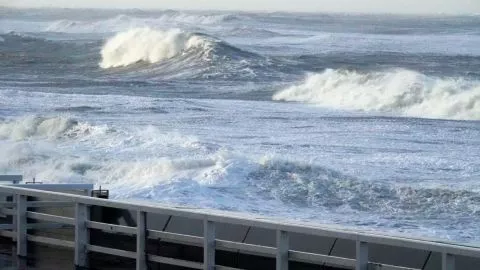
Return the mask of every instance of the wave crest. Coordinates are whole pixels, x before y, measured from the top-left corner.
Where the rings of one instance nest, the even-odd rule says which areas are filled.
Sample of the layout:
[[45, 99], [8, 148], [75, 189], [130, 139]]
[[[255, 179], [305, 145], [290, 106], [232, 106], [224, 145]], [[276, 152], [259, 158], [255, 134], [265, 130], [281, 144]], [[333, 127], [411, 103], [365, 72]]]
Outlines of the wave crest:
[[361, 73], [352, 71], [328, 69], [322, 73], [309, 75], [302, 83], [288, 88], [277, 93], [273, 96], [273, 100], [295, 101], [312, 103], [327, 107], [372, 112], [384, 112], [416, 117], [473, 120], [480, 120], [480, 82], [459, 78], [452, 78], [446, 79], [431, 77], [417, 72], [406, 70], [397, 70], [386, 72]]
[[150, 28], [135, 28], [118, 34], [107, 41], [101, 51], [102, 59], [99, 67], [108, 68], [126, 66], [140, 62], [156, 63], [196, 49], [205, 56], [212, 50], [214, 41], [209, 40], [199, 35], [186, 33], [176, 29], [167, 31], [154, 30]]
[[40, 137], [54, 139], [59, 138], [64, 136], [69, 137], [75, 137], [83, 135], [87, 135], [104, 129], [103, 128], [90, 125], [86, 123], [81, 123], [74, 119], [66, 117], [45, 117], [31, 116], [9, 121], [0, 121], [0, 139], [22, 140], [33, 137]]
[[152, 27], [176, 24], [189, 25], [210, 25], [234, 20], [238, 18], [238, 16], [233, 14], [195, 14], [176, 11], [166, 11], [166, 12], [157, 17], [138, 17], [122, 14], [106, 19], [95, 21], [58, 20], [50, 23], [42, 30], [48, 32], [81, 33], [108, 33], [122, 29], [136, 27], [144, 27], [148, 26]]
[[73, 27], [82, 26], [86, 26], [86, 23], [82, 24], [81, 22], [68, 20], [59, 20], [53, 22], [45, 28], [45, 31], [48, 32], [68, 32], [68, 30], [75, 28]]
[[162, 15], [158, 20], [162, 22], [175, 22], [193, 24], [200, 24], [207, 25], [231, 21], [238, 19], [238, 15], [232, 14], [194, 14], [176, 11], [171, 11]]

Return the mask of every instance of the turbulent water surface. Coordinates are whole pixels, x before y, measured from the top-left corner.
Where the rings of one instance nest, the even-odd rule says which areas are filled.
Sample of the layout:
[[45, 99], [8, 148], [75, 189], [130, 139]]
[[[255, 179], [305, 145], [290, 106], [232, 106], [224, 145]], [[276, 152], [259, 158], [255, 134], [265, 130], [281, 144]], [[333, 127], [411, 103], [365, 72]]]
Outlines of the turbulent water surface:
[[330, 14], [240, 13], [121, 10], [17, 10], [0, 8], [0, 173], [20, 173], [50, 183], [92, 183], [109, 188], [114, 198], [150, 201], [235, 211], [381, 231], [442, 238], [473, 243], [480, 242], [480, 78], [480, 16], [449, 17], [435, 16], [426, 17]]

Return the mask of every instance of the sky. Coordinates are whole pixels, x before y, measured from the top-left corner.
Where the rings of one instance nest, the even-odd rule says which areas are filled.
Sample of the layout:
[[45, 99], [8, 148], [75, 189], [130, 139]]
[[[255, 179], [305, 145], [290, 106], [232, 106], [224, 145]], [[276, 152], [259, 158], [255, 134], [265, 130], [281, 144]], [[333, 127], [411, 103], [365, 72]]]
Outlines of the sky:
[[89, 7], [108, 8], [177, 9], [198, 10], [196, 9], [223, 10], [287, 11], [353, 12], [370, 13], [396, 13], [433, 14], [444, 13], [455, 14], [459, 13], [464, 14], [480, 14], [480, 0], [0, 0], [0, 5], [20, 7], [58, 7], [81, 8]]

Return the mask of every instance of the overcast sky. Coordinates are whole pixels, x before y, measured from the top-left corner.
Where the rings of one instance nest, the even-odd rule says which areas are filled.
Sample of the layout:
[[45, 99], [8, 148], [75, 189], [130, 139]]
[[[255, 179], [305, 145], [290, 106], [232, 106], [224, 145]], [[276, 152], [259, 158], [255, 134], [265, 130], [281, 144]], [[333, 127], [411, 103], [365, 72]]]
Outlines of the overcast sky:
[[345, 12], [371, 12], [394, 13], [474, 13], [480, 14], [480, 0], [0, 0], [0, 4], [9, 6], [26, 7], [52, 6], [57, 7], [89, 7], [112, 8], [148, 8], [171, 9], [204, 9], [227, 10], [250, 10], [273, 11], [277, 10], [288, 11], [322, 11]]

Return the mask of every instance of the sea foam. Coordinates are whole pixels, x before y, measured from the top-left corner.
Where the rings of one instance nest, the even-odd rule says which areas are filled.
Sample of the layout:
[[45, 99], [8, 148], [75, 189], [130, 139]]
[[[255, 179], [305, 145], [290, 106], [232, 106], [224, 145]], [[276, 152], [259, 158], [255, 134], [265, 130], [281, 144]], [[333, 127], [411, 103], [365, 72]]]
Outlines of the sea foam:
[[237, 15], [231, 14], [195, 14], [176, 11], [167, 11], [158, 16], [146, 17], [139, 17], [122, 14], [112, 17], [94, 21], [90, 20], [70, 20], [66, 19], [53, 21], [50, 22], [40, 30], [48, 32], [79, 33], [109, 33], [128, 28], [141, 27], [158, 27], [168, 25], [209, 25], [233, 20], [237, 18]]
[[89, 134], [97, 132], [105, 132], [104, 128], [99, 126], [94, 126], [87, 123], [82, 123], [72, 118], [61, 116], [51, 117], [30, 116], [10, 121], [0, 121], [0, 139], [7, 139], [16, 141], [25, 140], [29, 138], [37, 138], [56, 139], [62, 137], [75, 137]]
[[328, 69], [321, 73], [308, 75], [306, 79], [300, 83], [278, 92], [273, 96], [273, 100], [295, 101], [316, 104], [323, 107], [348, 110], [357, 110], [369, 112], [382, 112], [415, 117], [470, 120], [480, 120], [480, 82], [468, 80], [461, 78], [443, 78], [431, 77], [411, 70], [396, 70], [381, 72], [360, 73], [352, 71]]

